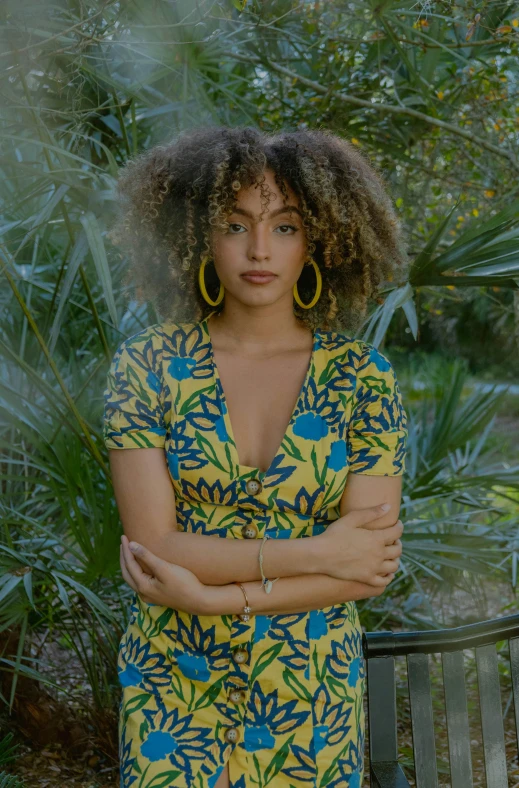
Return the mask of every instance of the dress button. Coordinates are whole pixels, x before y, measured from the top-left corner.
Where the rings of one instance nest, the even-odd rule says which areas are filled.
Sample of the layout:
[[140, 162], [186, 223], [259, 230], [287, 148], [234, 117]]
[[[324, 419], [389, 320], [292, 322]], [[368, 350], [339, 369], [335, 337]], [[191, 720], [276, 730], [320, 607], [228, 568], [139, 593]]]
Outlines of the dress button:
[[239, 733], [237, 728], [231, 727], [226, 730], [224, 736], [226, 741], [232, 743], [234, 743], [238, 741], [239, 737]]
[[233, 660], [238, 664], [242, 664], [246, 662], [248, 658], [248, 651], [242, 648], [238, 648], [232, 652], [232, 656]]
[[230, 702], [237, 704], [242, 703], [246, 700], [246, 695], [245, 691], [238, 689], [233, 689], [229, 694], [228, 698]]
[[246, 485], [245, 484], [246, 492], [250, 495], [257, 495], [261, 492], [262, 488], [261, 482], [257, 479], [254, 478], [247, 480]]
[[249, 523], [251, 524], [244, 525], [241, 530], [242, 536], [246, 539], [255, 539], [258, 534], [258, 528], [255, 523]]

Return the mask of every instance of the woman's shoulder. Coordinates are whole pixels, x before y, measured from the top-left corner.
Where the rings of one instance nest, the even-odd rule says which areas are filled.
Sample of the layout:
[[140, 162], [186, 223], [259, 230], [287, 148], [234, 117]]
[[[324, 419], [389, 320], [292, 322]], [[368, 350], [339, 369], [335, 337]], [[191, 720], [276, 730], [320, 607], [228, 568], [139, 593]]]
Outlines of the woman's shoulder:
[[330, 330], [319, 330], [318, 337], [318, 346], [322, 355], [322, 368], [335, 367], [350, 379], [354, 378], [361, 379], [368, 385], [377, 385], [377, 381], [384, 377], [385, 381], [395, 378], [395, 372], [389, 357], [372, 343], [355, 336], [346, 332]]
[[317, 346], [328, 355], [340, 358], [346, 356], [352, 361], [355, 359], [360, 359], [372, 349], [375, 350], [374, 346], [351, 334], [343, 331], [318, 329], [317, 336]]
[[177, 334], [188, 335], [199, 325], [199, 321], [175, 321], [171, 319], [166, 319], [156, 322], [131, 333], [130, 335], [121, 341], [117, 349], [117, 353], [132, 349], [134, 352], [147, 346], [162, 346]]

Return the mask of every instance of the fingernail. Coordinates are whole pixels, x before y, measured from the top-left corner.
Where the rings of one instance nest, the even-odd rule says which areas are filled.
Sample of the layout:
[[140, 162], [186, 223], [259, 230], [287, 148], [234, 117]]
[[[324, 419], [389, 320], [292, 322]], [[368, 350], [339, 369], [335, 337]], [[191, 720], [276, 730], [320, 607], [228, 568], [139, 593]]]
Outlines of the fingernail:
[[387, 503], [385, 503], [380, 506], [380, 507], [382, 511], [387, 511], [391, 508], [391, 504]]
[[132, 552], [136, 552], [137, 551], [139, 547], [138, 543], [132, 542], [130, 542], [129, 545], [130, 549]]

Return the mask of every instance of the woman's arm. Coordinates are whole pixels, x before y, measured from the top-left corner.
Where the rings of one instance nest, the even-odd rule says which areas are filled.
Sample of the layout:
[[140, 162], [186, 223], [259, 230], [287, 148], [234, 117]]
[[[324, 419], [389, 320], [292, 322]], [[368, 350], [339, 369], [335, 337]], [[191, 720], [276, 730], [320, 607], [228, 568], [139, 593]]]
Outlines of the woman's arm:
[[[273, 584], [270, 594], [266, 594], [259, 582], [243, 583], [253, 613], [265, 614], [306, 612], [342, 602], [367, 598], [380, 595], [395, 576], [393, 572], [386, 576], [387, 585], [375, 586], [352, 580], [343, 580], [324, 574], [313, 574], [309, 576], [282, 577]], [[387, 517], [378, 518], [365, 528], [387, 528], [387, 518], [393, 523], [399, 514], [402, 484], [402, 476], [385, 476], [373, 474], [350, 474], [340, 503], [340, 514], [342, 518], [349, 512], [386, 501], [392, 503]], [[203, 603], [209, 614], [235, 614], [243, 611], [244, 597], [239, 585], [232, 584], [224, 587], [205, 587], [203, 594]], [[398, 562], [402, 547], [400, 539], [392, 557]], [[342, 526], [338, 520], [331, 529]], [[275, 573], [269, 572], [269, 577], [276, 577]]]
[[[304, 576], [287, 577], [281, 578], [274, 583], [270, 594], [266, 594], [259, 582], [243, 583], [253, 615], [262, 614], [302, 613], [344, 602], [381, 595], [394, 577], [393, 573], [386, 576], [386, 586], [373, 586], [355, 581], [341, 580], [320, 574], [315, 574], [310, 577]], [[205, 587], [201, 611], [204, 615], [213, 615], [238, 614], [244, 611], [245, 599], [241, 588], [235, 584], [224, 586]]]
[[[240, 581], [260, 580], [259, 559], [260, 540], [246, 539], [223, 539], [215, 535], [204, 535], [177, 531], [175, 494], [166, 464], [164, 450], [160, 448], [139, 449], [109, 450], [109, 456], [114, 492], [125, 535], [163, 559], [191, 570], [202, 583], [215, 586]], [[265, 566], [273, 576], [288, 576], [319, 571], [319, 558], [314, 537], [304, 539], [278, 540], [274, 551], [268, 543], [264, 548]]]
[[[201, 583], [192, 572], [157, 556], [141, 546], [137, 549], [145, 566], [143, 570], [130, 549], [128, 541], [123, 537], [121, 547], [121, 568], [124, 579], [141, 597], [144, 602], [167, 606], [196, 615], [228, 615], [242, 613], [244, 605], [244, 597], [241, 589], [235, 583], [223, 586], [207, 586]], [[309, 578], [300, 576], [284, 578], [276, 581], [270, 594], [266, 594], [259, 581], [242, 584], [246, 590], [247, 598], [253, 614], [296, 613], [317, 609], [342, 602], [361, 599], [381, 595], [398, 568], [398, 561], [394, 560], [391, 567], [392, 571], [383, 577], [383, 582], [375, 586], [362, 582], [336, 579], [320, 574]], [[401, 542], [396, 550], [401, 553]]]
[[[190, 570], [204, 585], [215, 586], [236, 582], [250, 582], [261, 578], [258, 558], [261, 540], [224, 539], [220, 537], [180, 532], [176, 530], [175, 496], [165, 461], [163, 450], [158, 448], [109, 451], [115, 495], [126, 536], [149, 550], [164, 560]], [[375, 549], [384, 549], [378, 544], [372, 546], [369, 534], [355, 536], [346, 522], [338, 520], [323, 535], [287, 540], [268, 540], [263, 549], [265, 574], [271, 577], [287, 577], [326, 574], [343, 579], [354, 574], [347, 575], [347, 563], [365, 567], [366, 562], [375, 564]], [[369, 530], [388, 529], [396, 520], [400, 488], [395, 486], [393, 478], [393, 485], [384, 487], [384, 498], [392, 504], [388, 513], [370, 512], [364, 504], [364, 527]], [[345, 490], [341, 504], [341, 516], [357, 507], [361, 510], [358, 499], [350, 495], [345, 507], [347, 495]], [[383, 499], [380, 489], [374, 495], [364, 488], [364, 498], [380, 504]], [[394, 559], [393, 551], [385, 549], [387, 559]], [[371, 584], [371, 579], [363, 576], [354, 578]], [[348, 479], [347, 489], [352, 485]]]

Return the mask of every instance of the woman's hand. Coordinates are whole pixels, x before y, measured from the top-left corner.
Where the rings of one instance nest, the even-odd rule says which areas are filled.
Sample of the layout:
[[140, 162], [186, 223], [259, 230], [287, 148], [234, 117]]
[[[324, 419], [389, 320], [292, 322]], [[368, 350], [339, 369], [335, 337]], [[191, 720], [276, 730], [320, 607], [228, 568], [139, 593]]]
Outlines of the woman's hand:
[[[123, 578], [145, 603], [149, 603], [167, 606], [193, 614], [204, 614], [205, 587], [191, 571], [186, 568], [163, 560], [142, 545], [137, 545], [135, 552], [130, 549], [128, 538], [124, 534], [121, 538], [120, 553], [120, 562]], [[147, 572], [142, 569], [141, 564], [145, 566]]]
[[401, 536], [403, 531], [403, 523], [399, 520], [391, 526], [377, 527], [376, 520], [386, 514], [387, 510], [379, 506], [352, 511], [328, 525], [325, 531], [314, 538], [321, 541], [321, 571], [333, 577], [344, 580], [353, 580], [375, 587], [385, 587], [392, 580], [399, 565], [399, 558], [402, 552]]

